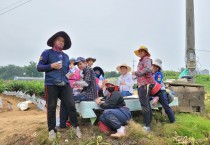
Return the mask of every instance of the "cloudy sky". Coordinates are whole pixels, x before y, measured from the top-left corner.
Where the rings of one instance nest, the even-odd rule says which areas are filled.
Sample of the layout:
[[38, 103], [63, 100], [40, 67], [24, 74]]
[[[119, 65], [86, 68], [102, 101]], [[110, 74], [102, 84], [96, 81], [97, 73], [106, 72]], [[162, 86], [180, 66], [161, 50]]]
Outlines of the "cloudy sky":
[[[9, 64], [13, 64], [21, 66], [28, 65], [29, 61], [38, 61], [40, 55], [44, 49], [50, 49], [46, 44], [49, 37], [58, 31], [62, 30], [67, 32], [70, 36], [72, 40], [72, 46], [70, 50], [64, 51], [71, 57], [76, 57], [80, 56], [87, 57], [95, 57], [97, 60], [95, 64], [100, 66], [106, 70], [115, 70], [116, 66], [125, 63], [132, 65], [132, 61], [135, 60], [135, 69], [139, 59], [134, 55], [133, 51], [141, 45], [147, 45], [153, 59], [158, 58], [162, 59], [164, 70], [173, 70], [177, 71], [185, 65], [185, 0], [32, 0], [26, 4], [21, 6], [6, 13], [6, 11], [22, 3], [27, 2], [27, 0], [0, 0], [0, 54], [0, 66], [4, 66]], [[210, 12], [210, 0], [195, 0], [195, 21], [196, 49], [210, 51], [210, 18], [208, 15]], [[196, 51], [199, 69], [210, 69], [210, 64], [208, 59], [210, 56], [210, 52]], [[18, 3], [15, 5], [11, 4]]]

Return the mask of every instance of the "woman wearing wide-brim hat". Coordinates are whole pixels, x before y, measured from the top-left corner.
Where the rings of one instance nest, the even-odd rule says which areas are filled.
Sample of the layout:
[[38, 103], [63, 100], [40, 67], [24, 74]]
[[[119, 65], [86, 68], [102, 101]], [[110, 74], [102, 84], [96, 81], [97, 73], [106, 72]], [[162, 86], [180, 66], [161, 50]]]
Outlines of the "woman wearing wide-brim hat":
[[95, 58], [89, 57], [85, 59], [87, 60], [86, 61], [89, 67], [91, 68], [93, 64], [96, 60]]
[[[69, 58], [67, 54], [62, 51], [71, 48], [71, 40], [69, 36], [66, 32], [62, 31], [56, 33], [47, 41], [47, 45], [51, 47], [51, 49], [48, 49], [44, 51], [41, 55], [39, 62], [37, 66], [37, 70], [41, 72], [45, 72], [45, 94], [47, 102], [47, 113], [48, 127], [49, 135], [48, 139], [53, 141], [56, 137], [56, 115], [57, 99], [60, 98], [62, 103], [62, 106], [68, 110], [72, 126], [75, 128], [76, 134], [79, 138], [81, 137], [81, 133], [79, 128], [78, 125], [77, 114], [72, 94], [72, 90], [69, 84], [69, 82], [66, 76], [69, 70]], [[66, 118], [65, 114], [60, 116], [62, 123], [62, 119], [66, 124]], [[63, 129], [67, 128], [65, 124], [61, 124], [59, 129], [63, 128]]]
[[99, 97], [103, 97], [104, 96], [103, 92], [104, 82], [105, 84], [105, 79], [104, 72], [102, 68], [98, 66], [97, 66], [92, 69], [94, 70], [96, 77], [96, 82], [98, 95]]
[[134, 81], [133, 83], [132, 75], [128, 72], [131, 72], [131, 67], [124, 63], [120, 65], [115, 69], [121, 74], [118, 79], [118, 85], [120, 86], [120, 90], [121, 94], [123, 97], [130, 96], [133, 94], [133, 87]]
[[[150, 104], [149, 98], [151, 87], [153, 87], [156, 83], [156, 82], [153, 77], [152, 72], [152, 59], [150, 59], [150, 55], [151, 56], [147, 47], [145, 46], [141, 46], [136, 50], [133, 52], [140, 58], [139, 61], [137, 71], [131, 73], [137, 77], [138, 93], [139, 99], [141, 104], [143, 117], [144, 125], [144, 130], [146, 131], [150, 131], [150, 126], [152, 119], [152, 110]], [[152, 86], [150, 87], [147, 86]]]

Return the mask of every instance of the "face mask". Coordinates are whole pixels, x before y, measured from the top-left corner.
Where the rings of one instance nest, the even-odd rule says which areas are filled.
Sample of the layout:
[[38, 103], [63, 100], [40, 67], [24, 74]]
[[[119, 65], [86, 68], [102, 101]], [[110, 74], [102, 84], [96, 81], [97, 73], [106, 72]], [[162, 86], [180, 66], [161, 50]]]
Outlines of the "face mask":
[[100, 76], [100, 74], [96, 74], [96, 77], [99, 78]]
[[106, 89], [111, 93], [114, 92], [114, 87], [110, 87]]

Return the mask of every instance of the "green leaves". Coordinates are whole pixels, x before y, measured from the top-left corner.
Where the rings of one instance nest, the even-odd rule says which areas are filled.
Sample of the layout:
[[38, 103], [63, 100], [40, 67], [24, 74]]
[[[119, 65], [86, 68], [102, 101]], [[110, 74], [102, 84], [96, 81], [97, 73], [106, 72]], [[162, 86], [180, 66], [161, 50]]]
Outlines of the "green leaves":
[[43, 97], [44, 95], [44, 82], [42, 81], [0, 81], [0, 93], [2, 93], [4, 91], [21, 91], [32, 96], [34, 93], [36, 96]]

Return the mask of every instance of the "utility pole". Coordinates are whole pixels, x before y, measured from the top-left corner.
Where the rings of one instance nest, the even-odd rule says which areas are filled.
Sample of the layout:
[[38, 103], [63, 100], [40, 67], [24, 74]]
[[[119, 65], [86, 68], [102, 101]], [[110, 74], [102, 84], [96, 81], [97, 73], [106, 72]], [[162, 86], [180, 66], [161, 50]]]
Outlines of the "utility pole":
[[186, 67], [190, 76], [193, 76], [193, 80], [191, 81], [195, 82], [196, 68], [196, 63], [195, 46], [195, 42], [194, 25], [194, 4], [193, 0], [186, 0], [186, 49], [185, 53], [186, 63]]
[[132, 61], [133, 63], [132, 67], [133, 65], [133, 72], [134, 70], [135, 64], [135, 60]]

